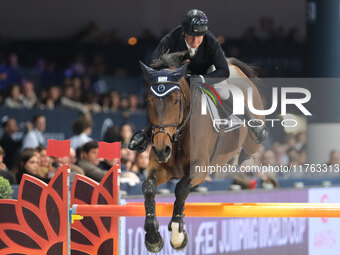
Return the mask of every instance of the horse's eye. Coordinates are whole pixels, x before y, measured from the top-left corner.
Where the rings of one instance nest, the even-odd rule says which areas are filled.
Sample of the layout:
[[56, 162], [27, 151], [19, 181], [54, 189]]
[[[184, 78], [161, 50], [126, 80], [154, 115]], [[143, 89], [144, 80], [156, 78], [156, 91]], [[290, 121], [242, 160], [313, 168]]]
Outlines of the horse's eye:
[[176, 105], [179, 101], [177, 98], [174, 103]]

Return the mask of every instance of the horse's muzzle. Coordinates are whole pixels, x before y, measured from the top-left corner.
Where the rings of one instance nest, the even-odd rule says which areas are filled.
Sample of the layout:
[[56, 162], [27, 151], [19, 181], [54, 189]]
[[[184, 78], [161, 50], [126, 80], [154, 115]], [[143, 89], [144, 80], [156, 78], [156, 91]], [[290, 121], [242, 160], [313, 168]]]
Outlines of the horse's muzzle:
[[152, 149], [155, 154], [157, 158], [160, 163], [164, 163], [167, 162], [171, 155], [171, 147], [167, 145], [166, 146], [162, 146], [164, 147], [160, 150], [159, 150], [154, 146], [153, 145]]

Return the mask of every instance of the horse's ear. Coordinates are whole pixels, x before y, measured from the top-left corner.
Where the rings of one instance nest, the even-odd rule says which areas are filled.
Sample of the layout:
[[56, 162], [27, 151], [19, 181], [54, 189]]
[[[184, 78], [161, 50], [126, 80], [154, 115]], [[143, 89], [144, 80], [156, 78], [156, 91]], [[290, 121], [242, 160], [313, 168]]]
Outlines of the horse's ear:
[[179, 68], [174, 71], [174, 72], [178, 79], [182, 78], [186, 73], [189, 62], [187, 62]]
[[153, 69], [150, 67], [149, 67], [143, 63], [144, 62], [139, 61], [140, 65], [141, 68], [143, 73], [144, 79], [148, 82], [149, 82], [153, 79], [152, 78], [156, 76], [157, 72], [157, 71]]

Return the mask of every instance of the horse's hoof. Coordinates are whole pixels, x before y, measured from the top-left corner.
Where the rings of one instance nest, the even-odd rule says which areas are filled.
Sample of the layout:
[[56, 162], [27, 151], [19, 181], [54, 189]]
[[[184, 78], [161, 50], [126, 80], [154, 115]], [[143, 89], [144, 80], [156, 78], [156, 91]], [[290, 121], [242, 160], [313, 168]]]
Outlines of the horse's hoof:
[[161, 233], [157, 232], [153, 239], [154, 239], [153, 241], [157, 240], [155, 241], [157, 242], [152, 242], [150, 236], [150, 234], [146, 233], [145, 238], [145, 245], [148, 251], [152, 253], [156, 253], [160, 252], [163, 248], [164, 247], [164, 243], [163, 239], [160, 234]]
[[184, 249], [185, 249], [188, 244], [188, 235], [186, 231], [184, 230], [183, 229], [184, 239], [181, 245], [180, 246], [176, 246], [176, 248], [171, 241], [170, 239], [170, 243], [172, 247], [172, 248], [178, 251], [180, 251]]

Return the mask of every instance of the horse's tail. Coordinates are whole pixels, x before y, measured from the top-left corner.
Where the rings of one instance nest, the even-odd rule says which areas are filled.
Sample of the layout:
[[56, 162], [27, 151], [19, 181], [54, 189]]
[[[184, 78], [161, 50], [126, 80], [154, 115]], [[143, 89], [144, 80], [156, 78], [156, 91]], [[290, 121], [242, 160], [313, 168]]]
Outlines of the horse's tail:
[[229, 64], [234, 65], [241, 69], [246, 75], [249, 78], [257, 78], [257, 72], [255, 70], [255, 66], [253, 66], [246, 64], [238, 59], [234, 58], [228, 58], [227, 60]]

